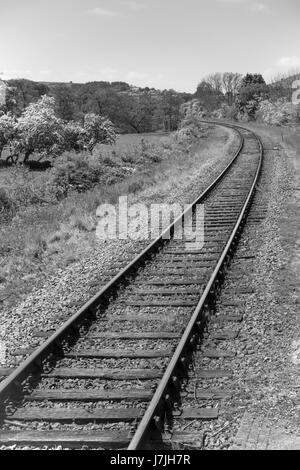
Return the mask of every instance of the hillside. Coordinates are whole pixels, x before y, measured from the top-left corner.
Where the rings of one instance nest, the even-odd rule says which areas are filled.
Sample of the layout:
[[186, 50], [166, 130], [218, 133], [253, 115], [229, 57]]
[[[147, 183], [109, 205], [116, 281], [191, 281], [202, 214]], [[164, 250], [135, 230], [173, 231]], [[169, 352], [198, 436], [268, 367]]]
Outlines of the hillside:
[[80, 121], [85, 113], [92, 112], [109, 117], [118, 128], [120, 132], [134, 132], [139, 133], [160, 130], [171, 131], [177, 129], [180, 115], [180, 106], [191, 98], [190, 94], [177, 92], [173, 90], [159, 90], [152, 88], [141, 88], [130, 85], [124, 82], [106, 82], [102, 81], [85, 83], [36, 82], [24, 79], [14, 79], [6, 81], [10, 89], [8, 103], [8, 108], [18, 115], [32, 102], [36, 101], [44, 94], [54, 96], [57, 104], [57, 115], [66, 120], [76, 120]]
[[293, 90], [292, 86], [295, 81], [300, 79], [300, 72], [295, 74], [288, 76], [283, 77], [276, 80], [269, 84], [270, 96], [273, 100], [280, 98], [285, 98], [290, 99]]

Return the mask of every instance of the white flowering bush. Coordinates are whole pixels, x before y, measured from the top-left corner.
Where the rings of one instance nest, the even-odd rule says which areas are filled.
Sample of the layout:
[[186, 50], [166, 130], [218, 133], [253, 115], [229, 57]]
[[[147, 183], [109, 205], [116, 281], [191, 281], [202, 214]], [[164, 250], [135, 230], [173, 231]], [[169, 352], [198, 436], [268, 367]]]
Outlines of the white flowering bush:
[[175, 139], [180, 142], [185, 143], [191, 141], [200, 137], [203, 130], [203, 125], [201, 119], [205, 119], [207, 112], [200, 102], [196, 98], [182, 105], [180, 112], [181, 112], [181, 122], [179, 130], [175, 134]]
[[89, 150], [91, 154], [97, 144], [114, 144], [116, 140], [116, 133], [115, 128], [113, 124], [110, 120], [99, 115], [93, 113], [85, 114], [84, 121], [84, 127], [83, 125], [84, 133], [84, 141], [88, 151]]
[[78, 152], [84, 150], [85, 140], [85, 132], [82, 126], [75, 122], [71, 121], [66, 123], [63, 127], [63, 150], [68, 151], [74, 150]]
[[1, 157], [4, 147], [10, 144], [16, 135], [17, 127], [16, 119], [10, 114], [4, 114], [1, 116], [0, 114], [0, 157]]
[[298, 116], [299, 110], [290, 102], [285, 99], [280, 99], [275, 102], [272, 102], [268, 100], [265, 100], [260, 103], [260, 107], [258, 112], [258, 116], [261, 120], [267, 124], [272, 125], [279, 126], [292, 125], [297, 123]]
[[113, 144], [116, 140], [116, 134], [114, 126], [110, 120], [101, 116], [92, 113], [84, 116], [84, 122], [83, 126], [76, 122], [66, 122], [55, 115], [55, 99], [44, 94], [36, 103], [32, 103], [26, 108], [18, 119], [10, 114], [0, 114], [0, 158], [4, 148], [8, 146], [10, 151], [7, 160], [17, 161], [22, 156], [24, 162], [27, 162], [33, 154], [37, 155], [40, 161], [43, 157], [55, 158], [67, 151], [72, 151], [79, 152], [85, 150], [89, 150], [91, 154], [97, 144]]
[[63, 147], [63, 130], [64, 124], [62, 120], [55, 115], [55, 98], [44, 95], [37, 103], [33, 103], [28, 106], [17, 121], [17, 134], [13, 144], [15, 152], [24, 155], [24, 162], [28, 160], [31, 155], [36, 152], [42, 157], [49, 156], [57, 156], [61, 151]]

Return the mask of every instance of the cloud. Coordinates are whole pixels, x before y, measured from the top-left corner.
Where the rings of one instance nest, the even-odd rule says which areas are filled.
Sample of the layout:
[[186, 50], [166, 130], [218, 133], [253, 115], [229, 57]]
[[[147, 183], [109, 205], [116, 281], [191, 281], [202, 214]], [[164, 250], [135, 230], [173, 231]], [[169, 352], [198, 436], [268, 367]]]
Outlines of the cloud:
[[237, 4], [245, 4], [249, 2], [249, 0], [216, 0], [220, 3]]
[[32, 71], [27, 69], [28, 70], [22, 69], [17, 69], [13, 70], [3, 70], [1, 73], [2, 78], [6, 80], [11, 79], [17, 79], [24, 78], [31, 79], [32, 73]]
[[295, 57], [283, 57], [278, 60], [276, 64], [278, 66], [284, 68], [295, 68], [300, 67], [300, 57], [299, 57], [293, 56]]
[[136, 1], [133, 0], [131, 1], [126, 2], [127, 7], [130, 9], [135, 11], [139, 11], [145, 9], [145, 5], [143, 3]]
[[286, 76], [290, 76], [300, 72], [300, 57], [290, 57], [286, 56], [288, 57], [283, 57], [277, 60], [275, 64], [264, 71], [263, 74], [266, 80], [269, 81], [279, 77]]
[[264, 12], [268, 10], [268, 8], [265, 4], [261, 3], [255, 3], [250, 6], [250, 9], [255, 12]]
[[136, 71], [129, 71], [126, 76], [127, 80], [131, 82], [143, 81], [144, 80], [147, 78], [147, 74], [138, 72]]
[[117, 16], [118, 14], [116, 11], [105, 9], [99, 7], [95, 7], [95, 8], [88, 10], [88, 14], [95, 16], [110, 17]]
[[[118, 16], [122, 13], [121, 12], [114, 10], [104, 8], [100, 7], [96, 7], [92, 9], [89, 9], [87, 12], [89, 15], [101, 17], [114, 17]], [[138, 0], [123, 0], [121, 4], [127, 9], [131, 10], [132, 11], [140, 11], [144, 9], [145, 8], [145, 4]]]
[[269, 8], [265, 3], [259, 2], [253, 2], [250, 0], [217, 0], [219, 3], [235, 5], [244, 5], [248, 8], [247, 9], [253, 12], [264, 12], [268, 10]]

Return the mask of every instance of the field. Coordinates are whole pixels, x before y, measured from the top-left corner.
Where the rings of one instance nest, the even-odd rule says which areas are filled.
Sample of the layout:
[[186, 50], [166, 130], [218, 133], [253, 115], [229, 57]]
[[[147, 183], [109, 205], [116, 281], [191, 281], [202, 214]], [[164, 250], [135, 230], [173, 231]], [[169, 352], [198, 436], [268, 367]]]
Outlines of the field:
[[[143, 141], [151, 142], [151, 144], [161, 144], [162, 142], [166, 143], [170, 140], [170, 136], [165, 133], [150, 133], [146, 134], [126, 134], [118, 135], [115, 145], [109, 146], [109, 148], [105, 145], [98, 145], [95, 150], [95, 153], [100, 152], [104, 152], [104, 153], [113, 151], [120, 152], [132, 152], [134, 147], [138, 147], [141, 143]], [[12, 172], [10, 168], [0, 168], [0, 187], [5, 187], [9, 186], [10, 178]], [[31, 173], [32, 178], [37, 177], [45, 172], [35, 171]], [[7, 154], [4, 149], [1, 160], [4, 161]], [[33, 158], [34, 161], [34, 155]]]

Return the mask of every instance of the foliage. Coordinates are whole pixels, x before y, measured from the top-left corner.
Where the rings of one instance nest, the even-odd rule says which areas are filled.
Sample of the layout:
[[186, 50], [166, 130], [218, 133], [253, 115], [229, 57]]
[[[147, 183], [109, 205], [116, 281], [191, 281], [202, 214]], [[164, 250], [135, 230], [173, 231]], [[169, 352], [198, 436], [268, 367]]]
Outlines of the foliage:
[[223, 105], [217, 110], [212, 113], [212, 117], [218, 119], [227, 119], [235, 121], [238, 117], [238, 112], [236, 106], [234, 105], [231, 106], [225, 103], [223, 103]]
[[8, 114], [4, 114], [1, 116], [0, 114], [0, 157], [5, 146], [9, 144], [14, 138], [16, 133], [16, 120], [9, 112]]
[[267, 124], [276, 126], [295, 125], [299, 122], [300, 108], [295, 106], [290, 102], [284, 99], [280, 99], [275, 102], [271, 102], [270, 100], [265, 100], [261, 102], [258, 114], [258, 118]]
[[34, 204], [55, 203], [57, 199], [49, 173], [49, 171], [38, 173], [30, 172], [29, 169], [20, 164], [15, 166], [11, 167], [4, 177], [4, 186], [3, 190], [7, 201], [6, 205], [7, 209], [9, 207], [11, 212], [15, 212], [22, 207], [29, 206]]
[[253, 85], [265, 85], [266, 83], [262, 75], [260, 74], [250, 74], [248, 72], [242, 80], [241, 87], [245, 87]]
[[46, 94], [54, 97], [56, 102], [55, 112], [62, 120], [83, 122], [84, 115], [92, 113], [108, 117], [121, 132], [150, 132], [162, 129], [172, 131], [178, 128], [179, 120], [179, 111], [181, 104], [191, 98], [190, 94], [177, 92], [173, 90], [156, 90], [152, 88], [138, 88], [123, 82], [91, 82], [83, 84], [69, 83], [40, 83], [22, 79], [7, 81], [12, 91], [11, 98], [8, 103], [7, 109], [12, 111], [18, 117], [30, 103], [38, 101], [42, 95]]
[[55, 102], [54, 98], [45, 95], [36, 103], [30, 104], [23, 112], [17, 123], [17, 133], [14, 144], [15, 153], [24, 154], [24, 162], [28, 160], [31, 155], [36, 151], [42, 157], [51, 155], [55, 156], [60, 153], [63, 146], [63, 121], [55, 115]]
[[84, 116], [84, 127], [83, 125], [84, 132], [84, 140], [88, 150], [92, 153], [94, 149], [97, 144], [114, 144], [116, 140], [116, 134], [114, 126], [110, 120], [94, 113], [91, 113]]
[[236, 99], [237, 95], [242, 83], [242, 75], [238, 73], [226, 72], [222, 75], [222, 87], [226, 100], [228, 106], [232, 106], [234, 103]]
[[49, 88], [46, 84], [35, 82], [25, 79], [13, 79], [6, 82], [8, 87], [7, 100], [7, 111], [11, 111], [15, 116], [20, 116], [23, 111], [32, 103], [36, 102], [44, 95], [49, 93]]
[[269, 91], [270, 99], [274, 102], [281, 98], [291, 101], [291, 96], [293, 92], [293, 82], [300, 79], [300, 72], [294, 71], [289, 73], [282, 73], [276, 77], [272, 80], [269, 86]]
[[88, 114], [84, 116], [84, 124], [82, 128], [79, 123], [72, 121], [64, 121], [55, 115], [55, 99], [44, 94], [36, 103], [32, 103], [24, 110], [19, 118], [14, 117], [10, 113], [0, 116], [0, 156], [5, 146], [10, 146], [10, 153], [6, 160], [18, 161], [19, 157], [23, 154], [23, 161], [26, 163], [33, 154], [37, 154], [40, 160], [46, 156], [53, 159], [60, 155], [65, 151], [69, 151], [74, 150], [78, 152], [88, 149], [91, 153], [97, 144], [114, 144], [116, 137], [115, 128], [109, 119], [93, 114]]
[[85, 132], [82, 126], [75, 122], [70, 121], [65, 123], [62, 130], [63, 132], [63, 137], [62, 150], [69, 151], [74, 150], [78, 152], [84, 150], [84, 137]]
[[207, 81], [203, 80], [198, 86], [195, 96], [199, 99], [205, 108], [212, 112], [216, 109], [222, 104], [224, 100], [224, 96], [221, 90], [215, 88]]
[[201, 119], [205, 118], [207, 111], [203, 106], [200, 100], [195, 99], [185, 104], [181, 107], [181, 115], [182, 117], [181, 121], [180, 128], [175, 135], [178, 140], [182, 142], [187, 141], [192, 141], [200, 137], [202, 133], [203, 129], [203, 125]]
[[99, 184], [104, 185], [109, 185], [121, 180], [127, 176], [135, 173], [137, 167], [160, 162], [166, 154], [163, 149], [161, 144], [152, 143], [143, 138], [139, 144], [130, 146], [126, 152], [124, 149], [116, 150], [107, 150], [101, 149], [93, 154], [86, 152], [81, 153], [67, 152], [60, 156], [54, 161], [53, 166], [49, 173], [49, 178], [57, 196], [64, 195], [73, 190], [80, 192], [85, 191]]
[[229, 106], [233, 105], [242, 82], [242, 76], [238, 73], [226, 72], [224, 73], [217, 73], [209, 75], [202, 80], [199, 84], [195, 95], [211, 113], [221, 107], [226, 102]]
[[243, 79], [238, 94], [236, 102], [236, 107], [241, 117], [245, 117], [250, 119], [254, 119], [257, 112], [259, 108], [260, 102], [268, 98], [268, 88], [261, 74], [247, 74]]
[[50, 177], [52, 181], [53, 187], [57, 189], [58, 198], [60, 194], [65, 195], [72, 189], [81, 192], [94, 186], [99, 180], [103, 172], [99, 160], [92, 156], [86, 153], [80, 155], [72, 152], [68, 152], [56, 159], [50, 172]]

